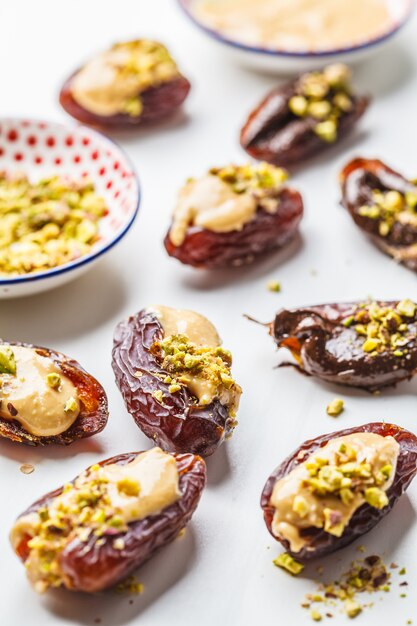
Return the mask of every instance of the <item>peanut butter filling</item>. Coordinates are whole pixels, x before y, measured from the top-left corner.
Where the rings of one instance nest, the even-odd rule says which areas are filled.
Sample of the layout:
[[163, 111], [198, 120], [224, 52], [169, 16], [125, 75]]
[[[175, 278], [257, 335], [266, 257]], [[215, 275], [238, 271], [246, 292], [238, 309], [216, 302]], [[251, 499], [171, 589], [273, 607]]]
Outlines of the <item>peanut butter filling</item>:
[[[164, 337], [161, 341], [154, 344], [153, 349], [162, 361], [162, 367], [168, 374], [164, 382], [168, 383], [170, 393], [177, 393], [184, 385], [195, 395], [200, 405], [208, 405], [216, 399], [229, 408], [231, 416], [236, 415], [242, 391], [240, 387], [231, 376], [231, 366], [232, 360], [231, 353], [221, 347], [221, 341], [214, 326], [203, 316], [192, 311], [173, 309], [159, 305], [152, 307], [148, 310], [157, 316], [164, 331]], [[156, 398], [163, 403], [163, 392]]]
[[195, 17], [208, 27], [217, 31], [227, 38], [249, 45], [293, 51], [316, 51], [350, 46], [361, 43], [378, 36], [387, 31], [393, 23], [394, 19], [391, 15], [387, 0], [256, 0], [221, 0], [195, 0], [192, 5], [192, 11]]
[[276, 482], [269, 502], [275, 510], [272, 523], [272, 530], [275, 535], [288, 540], [291, 550], [296, 553], [308, 545], [308, 539], [302, 536], [301, 531], [312, 527], [322, 528], [330, 534], [340, 537], [357, 509], [366, 502], [373, 507], [381, 509], [388, 505], [387, 491], [393, 483], [399, 451], [399, 445], [392, 436], [385, 437], [372, 433], [356, 433], [333, 439], [284, 477]]
[[153, 515], [157, 515], [180, 498], [179, 476], [175, 458], [158, 448], [153, 449], [138, 455], [133, 461], [124, 465], [114, 464], [104, 466], [94, 465], [79, 476], [74, 483], [66, 485], [62, 493], [36, 512], [25, 515], [18, 519], [11, 532], [10, 539], [15, 551], [29, 534], [29, 555], [25, 562], [29, 579], [37, 591], [42, 592], [51, 586], [57, 587], [65, 582], [65, 575], [62, 571], [59, 557], [67, 545], [74, 540], [85, 542], [94, 536], [97, 544], [107, 535], [114, 535], [113, 548], [124, 550], [123, 533], [127, 532], [129, 523], [141, 520]]
[[27, 432], [33, 435], [42, 437], [58, 435], [68, 430], [77, 418], [80, 412], [80, 403], [77, 390], [69, 378], [65, 376], [51, 358], [39, 355], [34, 349], [20, 346], [0, 345], [0, 417], [7, 420], [17, 420]]
[[116, 44], [111, 48], [95, 57], [79, 70], [72, 79], [71, 88], [72, 95], [79, 105], [97, 115], [105, 117], [123, 113], [138, 117], [142, 111], [141, 93], [149, 88], [170, 80], [179, 75], [178, 68], [163, 44], [148, 40], [138, 40]]
[[174, 211], [173, 220], [169, 235], [170, 239], [175, 246], [179, 246], [183, 243], [188, 228], [194, 226], [220, 233], [239, 231], [249, 222], [253, 220], [259, 207], [269, 212], [275, 212], [278, 207], [278, 200], [276, 196], [287, 176], [284, 170], [265, 163], [254, 166], [250, 165], [238, 166], [229, 165], [223, 168], [212, 168], [208, 174], [199, 179], [190, 179], [179, 192], [177, 203]]

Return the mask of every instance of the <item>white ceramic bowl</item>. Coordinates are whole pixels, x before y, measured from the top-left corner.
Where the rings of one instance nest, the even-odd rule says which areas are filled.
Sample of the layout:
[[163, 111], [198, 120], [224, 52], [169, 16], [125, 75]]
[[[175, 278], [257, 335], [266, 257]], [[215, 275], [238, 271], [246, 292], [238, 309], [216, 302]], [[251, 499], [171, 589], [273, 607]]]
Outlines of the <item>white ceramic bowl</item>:
[[32, 181], [53, 174], [61, 174], [77, 179], [86, 175], [94, 182], [96, 192], [105, 198], [109, 213], [99, 221], [99, 238], [89, 254], [71, 262], [46, 271], [10, 277], [0, 275], [0, 298], [10, 298], [29, 295], [45, 291], [63, 284], [75, 278], [93, 266], [96, 261], [122, 239], [132, 225], [138, 212], [140, 200], [140, 188], [137, 176], [132, 165], [120, 147], [99, 132], [80, 125], [67, 125], [46, 121], [8, 118], [0, 120], [0, 170], [12, 171], [23, 171]]
[[327, 64], [339, 62], [354, 64], [374, 54], [393, 38], [412, 15], [417, 0], [387, 0], [389, 9], [392, 16], [392, 24], [386, 32], [379, 36], [365, 41], [359, 44], [337, 49], [313, 52], [311, 51], [291, 52], [283, 50], [250, 46], [235, 40], [228, 39], [219, 32], [210, 28], [202, 23], [193, 12], [193, 4], [199, 0], [176, 0], [191, 22], [209, 36], [215, 45], [224, 49], [232, 58], [245, 65], [253, 68], [278, 74], [291, 74], [320, 68]]

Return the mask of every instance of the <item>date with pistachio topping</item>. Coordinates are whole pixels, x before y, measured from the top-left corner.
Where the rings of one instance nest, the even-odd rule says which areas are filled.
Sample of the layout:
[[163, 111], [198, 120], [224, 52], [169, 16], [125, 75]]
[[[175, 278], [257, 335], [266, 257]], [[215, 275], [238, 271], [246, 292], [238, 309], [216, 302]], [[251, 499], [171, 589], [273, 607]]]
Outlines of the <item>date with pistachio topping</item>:
[[255, 165], [230, 165], [220, 168], [213, 168], [204, 176], [198, 179], [190, 179], [180, 191], [172, 222], [164, 242], [168, 254], [185, 264], [200, 268], [213, 269], [244, 265], [253, 261], [259, 256], [284, 246], [294, 237], [303, 214], [303, 202], [300, 193], [285, 185], [287, 174], [284, 170], [265, 163]]
[[242, 147], [253, 157], [283, 166], [295, 164], [324, 150], [327, 146], [335, 144], [348, 134], [367, 109], [370, 101], [369, 97], [354, 95], [350, 90], [350, 68], [340, 64], [326, 66], [322, 71], [311, 72], [303, 74], [296, 79], [271, 91], [265, 98], [250, 114], [241, 131], [240, 138]]
[[366, 389], [372, 391], [409, 379], [414, 375], [417, 369], [417, 305], [409, 299], [399, 301], [373, 301], [353, 303], [326, 304], [279, 311], [274, 320], [270, 325], [270, 332], [279, 348], [287, 348], [295, 358], [298, 368], [305, 373], [329, 382]]
[[105, 427], [108, 417], [108, 409], [106, 393], [100, 383], [84, 370], [78, 362], [54, 350], [25, 343], [10, 343], [0, 340], [0, 436], [17, 442], [36, 446], [54, 444], [68, 445], [77, 440], [97, 434]]
[[220, 346], [221, 342], [214, 326], [204, 317], [194, 312], [157, 305], [141, 311], [118, 325], [115, 331], [112, 364], [118, 386], [121, 392], [128, 410], [141, 430], [158, 445], [165, 450], [176, 452], [190, 451], [205, 456], [212, 454], [225, 438], [230, 436], [236, 424], [236, 415], [242, 390], [231, 376], [231, 353]]
[[342, 204], [348, 210], [356, 225], [368, 236], [374, 244], [384, 252], [413, 271], [417, 271], [417, 182], [406, 178], [379, 160], [373, 159], [356, 158], [349, 162], [343, 169], [340, 175], [340, 180], [342, 192]]
[[121, 454], [90, 467], [71, 482], [39, 499], [18, 517], [12, 529], [10, 539], [15, 552], [24, 563], [29, 580], [37, 591], [43, 592], [50, 588], [62, 587], [71, 590], [91, 593], [104, 590], [117, 585], [152, 556], [159, 548], [174, 540], [190, 520], [196, 508], [206, 481], [205, 463], [200, 457], [190, 454], [168, 454], [155, 447], [149, 452]]
[[60, 93], [60, 104], [74, 118], [86, 124], [107, 128], [130, 128], [156, 122], [165, 118], [177, 110], [187, 96], [190, 89], [190, 83], [179, 71], [175, 62], [164, 45], [153, 40], [141, 39], [116, 44], [91, 59], [65, 82]]
[[261, 496], [261, 505], [268, 530], [285, 548], [293, 558], [303, 561], [321, 557], [347, 545], [372, 529], [392, 508], [407, 488], [417, 472], [417, 437], [410, 432], [395, 425], [377, 422], [324, 435], [305, 442], [280, 464], [268, 479]]

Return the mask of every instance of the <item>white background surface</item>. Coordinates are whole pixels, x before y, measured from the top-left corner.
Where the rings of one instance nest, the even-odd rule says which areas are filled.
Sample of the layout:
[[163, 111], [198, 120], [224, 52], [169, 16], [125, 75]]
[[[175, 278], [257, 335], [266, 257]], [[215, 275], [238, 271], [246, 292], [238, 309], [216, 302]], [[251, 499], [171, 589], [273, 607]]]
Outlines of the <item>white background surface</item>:
[[[249, 269], [211, 274], [192, 270], [167, 257], [161, 243], [178, 188], [188, 176], [201, 174], [210, 166], [247, 160], [237, 141], [238, 129], [251, 108], [277, 80], [233, 66], [181, 15], [173, 0], [133, 1], [74, 0], [70, 2], [12, 0], [0, 6], [1, 114], [67, 120], [57, 103], [57, 93], [64, 78], [88, 56], [112, 42], [133, 37], [155, 37], [167, 43], [193, 87], [182, 116], [157, 128], [119, 140], [137, 166], [144, 193], [139, 218], [128, 236], [109, 258], [76, 282], [44, 295], [0, 303], [0, 335], [7, 339], [26, 341], [55, 348], [77, 358], [107, 389], [111, 414], [107, 428], [99, 437], [64, 448], [32, 449], [5, 442], [0, 443], [0, 625], [11, 626], [90, 625], [99, 617], [105, 625], [214, 624], [311, 624], [308, 614], [298, 606], [304, 594], [314, 588], [315, 567], [308, 568], [302, 578], [293, 579], [273, 566], [271, 560], [281, 551], [266, 531], [259, 506], [259, 494], [270, 471], [304, 439], [325, 432], [383, 418], [417, 431], [416, 380], [377, 396], [327, 386], [288, 369], [274, 370], [278, 357], [265, 330], [243, 319], [243, 312], [269, 322], [280, 307], [353, 299], [417, 297], [416, 276], [384, 256], [367, 242], [338, 203], [337, 172], [353, 155], [378, 156], [411, 177], [417, 175], [416, 143], [417, 60], [416, 19], [396, 42], [356, 72], [357, 86], [374, 94], [374, 103], [356, 135], [298, 171], [293, 182], [304, 194], [306, 210], [300, 242]], [[69, 479], [92, 462], [117, 453], [150, 447], [127, 413], [112, 377], [110, 354], [114, 325], [122, 318], [154, 302], [199, 310], [217, 325], [225, 345], [234, 352], [234, 373], [244, 390], [236, 435], [208, 461], [208, 485], [198, 510], [184, 537], [167, 547], [137, 573], [145, 588], [144, 595], [130, 599], [109, 593], [93, 598], [61, 591], [39, 597], [30, 589], [22, 566], [9, 547], [7, 535], [15, 517], [37, 497]], [[394, 560], [408, 568], [408, 598], [400, 599], [398, 584], [371, 609], [357, 618], [357, 624], [403, 624], [417, 615], [412, 599], [416, 592], [417, 482], [389, 516], [363, 540], [369, 552], [383, 553], [388, 563]], [[325, 560], [325, 578], [341, 572], [357, 554], [354, 546]], [[346, 410], [336, 421], [326, 416], [325, 405], [337, 395], [345, 398]], [[265, 284], [272, 278], [282, 282], [282, 294], [269, 293]], [[18, 470], [21, 463], [34, 463], [35, 472], [27, 477]], [[348, 619], [340, 615], [328, 623], [345, 624]]]

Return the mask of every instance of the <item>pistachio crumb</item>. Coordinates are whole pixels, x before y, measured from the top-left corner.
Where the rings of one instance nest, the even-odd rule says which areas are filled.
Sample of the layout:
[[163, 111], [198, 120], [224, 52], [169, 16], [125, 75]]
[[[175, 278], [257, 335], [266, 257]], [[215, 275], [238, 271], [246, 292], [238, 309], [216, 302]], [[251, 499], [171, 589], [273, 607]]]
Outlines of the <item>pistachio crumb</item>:
[[341, 398], [337, 398], [330, 402], [326, 409], [326, 411], [329, 416], [336, 417], [340, 415], [344, 410], [344, 402]]
[[301, 573], [304, 569], [304, 565], [296, 560], [287, 552], [280, 554], [277, 558], [272, 561], [274, 565], [283, 569], [287, 571], [291, 574], [295, 576]]
[[314, 609], [310, 612], [310, 616], [312, 620], [317, 622], [322, 620], [322, 616], [320, 612]]
[[7, 374], [16, 375], [16, 363], [14, 353], [11, 347], [3, 345], [0, 348], [0, 374]]
[[76, 399], [72, 396], [71, 396], [67, 401], [65, 404], [64, 409], [65, 412], [72, 412], [77, 410], [78, 406]]
[[269, 291], [273, 292], [277, 292], [277, 293], [281, 291], [281, 286], [280, 282], [273, 280], [272, 280], [268, 282], [267, 287]]

